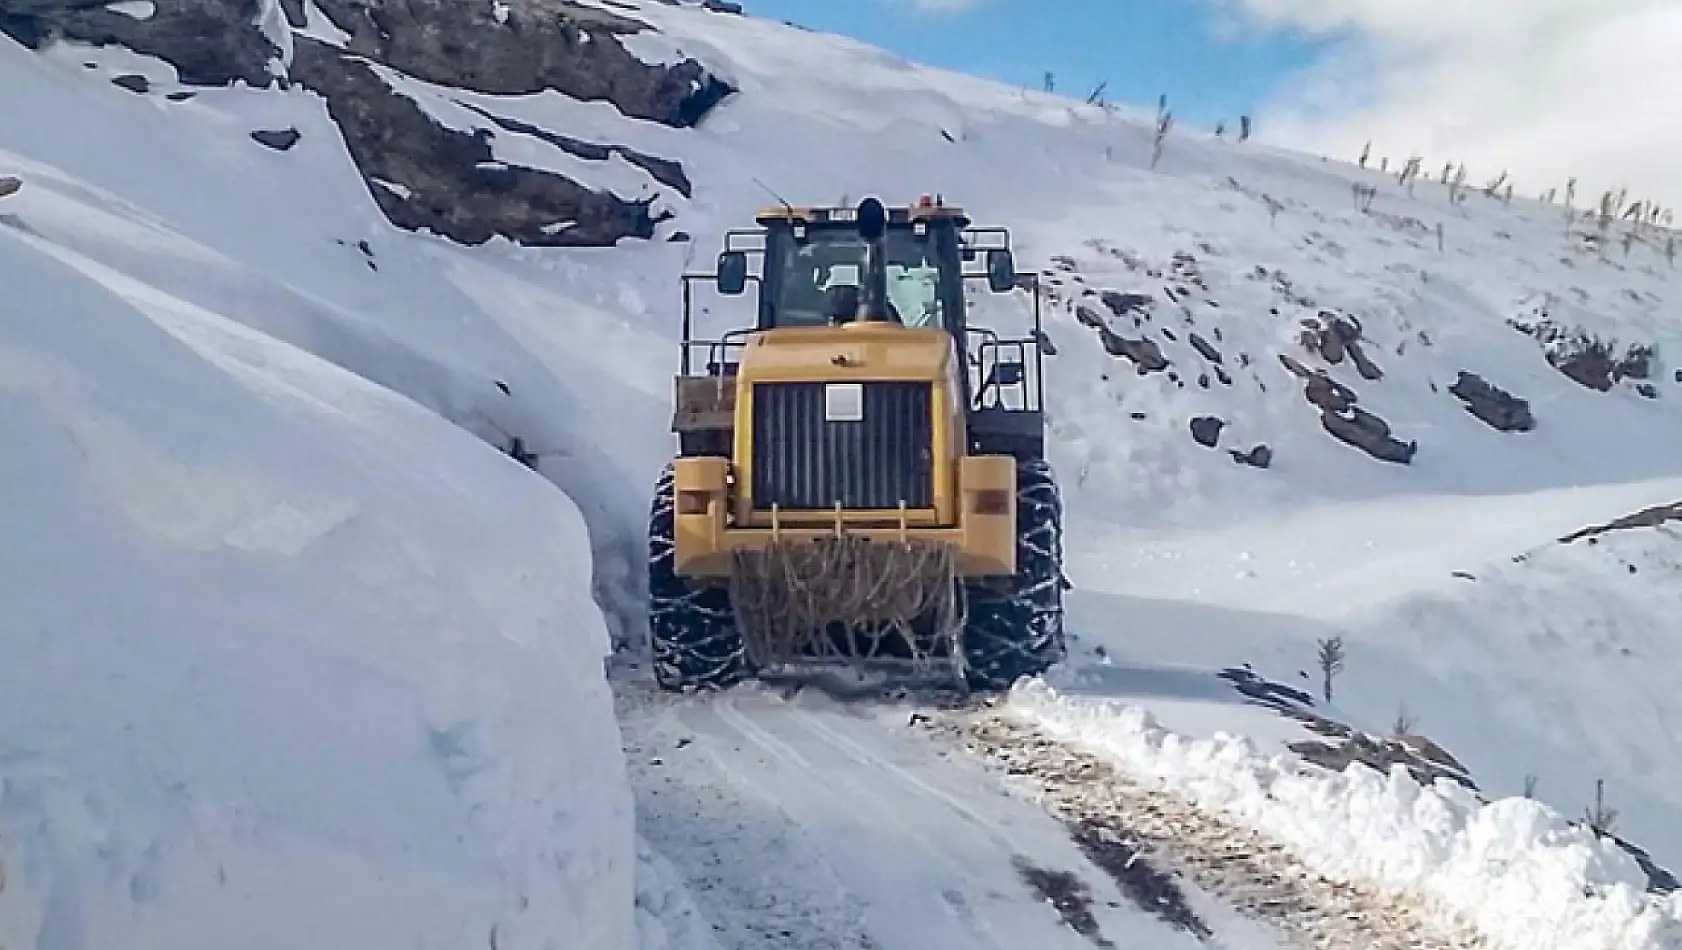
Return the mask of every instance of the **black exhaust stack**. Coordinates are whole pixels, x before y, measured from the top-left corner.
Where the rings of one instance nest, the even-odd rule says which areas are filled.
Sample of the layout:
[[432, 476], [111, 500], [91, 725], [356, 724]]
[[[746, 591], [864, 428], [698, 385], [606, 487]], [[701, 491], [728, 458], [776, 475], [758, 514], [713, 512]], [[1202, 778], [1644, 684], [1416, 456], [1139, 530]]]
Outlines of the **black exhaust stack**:
[[872, 196], [861, 201], [857, 211], [858, 232], [866, 243], [866, 257], [861, 282], [859, 305], [856, 317], [859, 321], [891, 321], [887, 300], [884, 238], [887, 228], [887, 213], [881, 202]]

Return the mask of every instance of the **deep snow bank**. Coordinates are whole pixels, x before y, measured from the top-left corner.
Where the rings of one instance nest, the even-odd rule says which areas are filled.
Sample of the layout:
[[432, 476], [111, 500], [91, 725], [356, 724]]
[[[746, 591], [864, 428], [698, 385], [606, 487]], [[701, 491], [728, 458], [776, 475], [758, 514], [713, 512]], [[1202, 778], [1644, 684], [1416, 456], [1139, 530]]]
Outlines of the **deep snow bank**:
[[1169, 732], [1140, 708], [1113, 701], [1069, 700], [1041, 680], [1020, 683], [1010, 696], [1010, 711], [1050, 734], [1104, 756], [1132, 775], [1161, 782], [1202, 807], [1220, 810], [1295, 852], [1310, 868], [1328, 877], [1419, 894], [1511, 950], [1664, 950], [1682, 947], [1682, 894], [1658, 898], [1644, 893], [1647, 877], [1632, 857], [1538, 802], [1516, 797], [1481, 805], [1466, 789], [1445, 780], [1423, 788], [1400, 765], [1385, 775], [1358, 763], [1339, 774], [1308, 766], [1291, 753], [1264, 757], [1250, 740], [1225, 734], [1193, 741]]
[[46, 950], [433, 946], [630, 948], [633, 940], [633, 845], [626, 779], [602, 668], [606, 630], [589, 598], [590, 562], [580, 517], [559, 492], [430, 412], [306, 354], [28, 234], [13, 219], [0, 235], [0, 605], [0, 946]]

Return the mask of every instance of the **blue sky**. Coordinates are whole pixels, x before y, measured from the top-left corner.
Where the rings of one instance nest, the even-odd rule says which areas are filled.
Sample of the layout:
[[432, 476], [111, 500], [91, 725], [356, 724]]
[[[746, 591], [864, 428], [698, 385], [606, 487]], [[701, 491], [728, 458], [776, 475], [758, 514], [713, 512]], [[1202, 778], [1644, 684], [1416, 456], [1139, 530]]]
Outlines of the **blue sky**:
[[1216, 18], [1201, 0], [977, 0], [966, 11], [918, 12], [914, 0], [744, 0], [751, 15], [792, 21], [807, 27], [850, 35], [918, 62], [1037, 88], [1048, 70], [1055, 74], [1058, 92], [1083, 98], [1101, 82], [1108, 81], [1106, 97], [1153, 108], [1159, 93], [1167, 93], [1177, 117], [1205, 125], [1224, 118], [1235, 128], [1237, 115], [1255, 112], [1285, 75], [1308, 64], [1318, 47], [1280, 30], [1235, 37], [1216, 27]]

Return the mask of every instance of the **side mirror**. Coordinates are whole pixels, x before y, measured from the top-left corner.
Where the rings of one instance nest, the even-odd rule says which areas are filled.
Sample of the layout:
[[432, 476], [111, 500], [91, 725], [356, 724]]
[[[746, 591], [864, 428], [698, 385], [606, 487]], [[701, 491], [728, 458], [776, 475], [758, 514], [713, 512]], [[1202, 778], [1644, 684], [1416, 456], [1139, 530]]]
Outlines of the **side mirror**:
[[1007, 249], [992, 249], [987, 252], [987, 276], [990, 290], [995, 293], [1002, 293], [1014, 290], [1016, 283], [1016, 271], [1012, 252]]
[[727, 251], [720, 254], [718, 261], [716, 284], [720, 294], [732, 296], [742, 294], [746, 287], [748, 266], [746, 253], [741, 251]]

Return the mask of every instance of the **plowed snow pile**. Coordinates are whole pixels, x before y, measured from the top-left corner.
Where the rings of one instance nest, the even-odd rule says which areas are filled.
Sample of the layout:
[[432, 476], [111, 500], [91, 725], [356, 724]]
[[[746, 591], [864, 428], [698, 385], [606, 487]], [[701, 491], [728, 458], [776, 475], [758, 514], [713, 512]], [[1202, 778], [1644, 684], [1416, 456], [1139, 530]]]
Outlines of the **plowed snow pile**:
[[1204, 808], [1219, 811], [1290, 849], [1312, 870], [1331, 879], [1364, 883], [1424, 896], [1450, 917], [1466, 922], [1509, 949], [1664, 950], [1682, 947], [1682, 895], [1655, 897], [1646, 893], [1647, 875], [1627, 853], [1537, 802], [1517, 797], [1484, 804], [1464, 788], [1445, 779], [1424, 788], [1399, 764], [1387, 775], [1358, 763], [1332, 774], [1288, 754], [1266, 756], [1248, 739], [1224, 734], [1193, 740], [1164, 730], [1145, 710], [1115, 702], [1069, 701], [1041, 680], [1020, 685], [1010, 697], [1010, 711], [1049, 735], [1096, 752], [1131, 774], [1154, 781]]
[[626, 950], [633, 944], [631, 826], [625, 775], [601, 666], [607, 633], [589, 598], [589, 553], [578, 512], [533, 474], [420, 407], [306, 354], [9, 227], [0, 232], [0, 592], [0, 946], [46, 950], [458, 946], [578, 947]]

